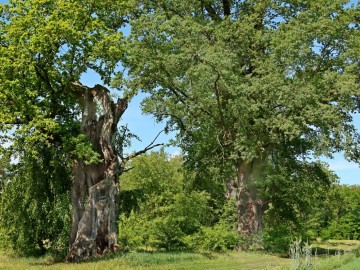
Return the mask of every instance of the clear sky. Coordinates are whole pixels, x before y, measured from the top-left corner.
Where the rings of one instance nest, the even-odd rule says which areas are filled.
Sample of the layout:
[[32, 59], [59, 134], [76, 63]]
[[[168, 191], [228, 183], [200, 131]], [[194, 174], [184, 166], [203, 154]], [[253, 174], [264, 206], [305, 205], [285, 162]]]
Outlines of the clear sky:
[[[127, 124], [131, 132], [137, 134], [142, 140], [142, 142], [134, 141], [132, 145], [128, 150], [129, 151], [140, 150], [149, 144], [164, 127], [164, 123], [157, 123], [153, 117], [149, 115], [143, 115], [141, 112], [140, 103], [144, 95], [138, 95], [133, 99], [129, 105], [129, 107], [124, 114], [121, 124]], [[323, 160], [329, 163], [330, 167], [340, 178], [340, 182], [343, 184], [360, 184], [360, 169], [358, 164], [348, 162], [343, 158], [341, 154], [336, 154], [332, 160]], [[97, 83], [101, 83], [98, 75], [93, 72], [89, 72], [84, 74], [81, 80], [84, 84], [91, 86]], [[166, 135], [162, 133], [156, 141], [158, 143], [168, 143], [169, 139], [174, 138], [174, 133]], [[360, 131], [360, 115], [358, 114], [354, 116], [354, 123]], [[175, 147], [166, 147], [166, 151], [169, 153], [173, 153], [180, 152], [180, 149]], [[6, 3], [6, 0], [0, 0], [0, 3]], [[356, 0], [353, 3], [359, 2]]]

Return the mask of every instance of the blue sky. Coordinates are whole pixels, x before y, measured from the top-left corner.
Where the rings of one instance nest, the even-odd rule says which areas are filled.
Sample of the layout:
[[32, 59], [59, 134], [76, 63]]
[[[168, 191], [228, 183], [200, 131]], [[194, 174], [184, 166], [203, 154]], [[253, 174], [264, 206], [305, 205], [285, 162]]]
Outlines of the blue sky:
[[[120, 124], [127, 124], [132, 133], [137, 134], [142, 140], [142, 142], [134, 141], [132, 145], [128, 150], [129, 152], [142, 149], [149, 144], [164, 127], [164, 123], [157, 123], [153, 117], [149, 115], [143, 115], [140, 107], [140, 103], [144, 95], [138, 95], [132, 100], [123, 116], [122, 123]], [[324, 159], [324, 161], [328, 162], [330, 167], [340, 178], [340, 182], [343, 184], [360, 184], [360, 170], [359, 165], [346, 161], [341, 154], [336, 154], [333, 159]], [[88, 72], [82, 76], [82, 83], [91, 86], [97, 83], [101, 83], [99, 76], [93, 72]], [[162, 133], [157, 140], [157, 143], [168, 143], [169, 140], [174, 137], [174, 133], [166, 135], [167, 134]], [[360, 129], [360, 115], [358, 114], [354, 116], [354, 123], [359, 131]], [[173, 147], [166, 147], [166, 151], [170, 153], [180, 152], [179, 148]], [[5, 0], [0, 0], [0, 3], [8, 2]], [[357, 3], [359, 1], [352, 1], [353, 3]]]

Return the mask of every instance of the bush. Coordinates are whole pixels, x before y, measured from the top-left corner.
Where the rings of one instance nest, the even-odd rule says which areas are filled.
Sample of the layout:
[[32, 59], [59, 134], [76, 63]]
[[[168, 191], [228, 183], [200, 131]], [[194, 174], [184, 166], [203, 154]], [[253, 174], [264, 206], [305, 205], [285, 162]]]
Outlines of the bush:
[[[208, 205], [208, 201], [209, 197], [207, 193], [194, 191], [189, 194], [179, 193], [173, 196], [173, 201], [169, 200], [161, 203], [164, 195], [155, 196], [142, 204], [138, 212], [133, 211], [127, 216], [124, 214], [121, 215], [119, 227], [119, 235], [120, 243], [127, 249], [132, 249], [142, 247], [149, 247], [169, 250], [185, 247], [184, 238], [187, 235], [192, 234], [198, 231], [200, 227], [207, 223], [211, 216], [211, 210]], [[156, 207], [152, 206], [159, 205]]]
[[219, 209], [217, 214], [215, 215], [219, 218], [218, 222], [211, 226], [202, 226], [199, 231], [191, 235], [185, 237], [184, 241], [189, 249], [203, 251], [211, 251], [222, 252], [228, 250], [232, 250], [243, 244], [245, 240], [236, 230], [237, 220], [237, 214], [234, 199], [230, 199], [225, 202], [221, 209]]
[[292, 225], [288, 222], [281, 224], [277, 224], [277, 226], [273, 226], [265, 227], [264, 231], [263, 232], [263, 239], [264, 247], [266, 250], [278, 253], [287, 253], [289, 248], [289, 246], [292, 240], [292, 236], [289, 229]]
[[196, 233], [192, 235], [189, 235], [184, 238], [184, 241], [189, 249], [204, 251], [208, 252], [209, 251], [223, 252], [229, 250], [233, 250], [243, 242], [242, 238], [239, 234], [234, 228], [230, 228], [227, 224], [221, 222], [211, 227], [203, 227]]

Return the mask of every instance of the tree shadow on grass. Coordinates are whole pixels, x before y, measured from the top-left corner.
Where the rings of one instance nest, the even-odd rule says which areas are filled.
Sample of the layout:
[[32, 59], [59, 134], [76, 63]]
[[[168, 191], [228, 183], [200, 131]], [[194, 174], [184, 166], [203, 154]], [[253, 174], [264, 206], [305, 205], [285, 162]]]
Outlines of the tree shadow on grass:
[[113, 252], [106, 254], [88, 258], [83, 260], [79, 262], [69, 263], [65, 261], [64, 257], [58, 258], [49, 257], [49, 259], [44, 259], [41, 261], [30, 262], [29, 264], [35, 266], [52, 266], [58, 264], [87, 264], [96, 263], [100, 262], [113, 260], [117, 259], [122, 260], [130, 265], [135, 266], [145, 266], [178, 263], [183, 261], [187, 261], [196, 260], [200, 258], [215, 259], [216, 255], [210, 252], [203, 253], [199, 253], [195, 252], [179, 250], [169, 251], [150, 251], [143, 250], [134, 252], [119, 251]]
[[51, 266], [59, 264], [65, 264], [63, 265], [70, 264], [74, 264], [95, 263], [101, 261], [107, 261], [124, 256], [126, 254], [123, 252], [113, 252], [107, 254], [95, 256], [96, 257], [91, 257], [78, 262], [68, 262], [65, 260], [65, 256], [60, 256], [46, 255], [45, 257], [39, 258], [34, 258], [34, 260], [38, 260], [39, 261], [30, 262], [27, 264], [34, 266]]

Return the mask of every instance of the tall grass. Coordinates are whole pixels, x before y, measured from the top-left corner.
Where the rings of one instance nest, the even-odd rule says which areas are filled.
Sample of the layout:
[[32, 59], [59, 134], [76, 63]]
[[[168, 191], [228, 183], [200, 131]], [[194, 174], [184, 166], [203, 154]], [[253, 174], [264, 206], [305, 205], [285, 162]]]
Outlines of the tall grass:
[[172, 264], [176, 265], [181, 263], [204, 259], [204, 256], [200, 254], [192, 253], [168, 252], [131, 252], [123, 255], [123, 261], [132, 266], [149, 266], [167, 264]]
[[291, 245], [289, 250], [290, 258], [290, 270], [326, 270], [336, 269], [349, 262], [356, 258], [355, 252], [349, 252], [338, 250], [335, 256], [328, 256], [330, 255], [322, 256], [318, 256], [316, 249], [314, 250], [312, 246], [307, 242], [302, 243], [301, 239], [293, 241]]

